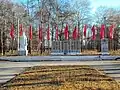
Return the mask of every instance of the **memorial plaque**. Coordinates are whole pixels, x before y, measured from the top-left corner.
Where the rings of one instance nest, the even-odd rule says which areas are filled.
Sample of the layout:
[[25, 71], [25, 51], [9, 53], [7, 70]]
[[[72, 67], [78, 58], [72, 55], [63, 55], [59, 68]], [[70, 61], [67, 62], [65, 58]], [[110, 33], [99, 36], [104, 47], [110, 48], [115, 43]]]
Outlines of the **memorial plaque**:
[[52, 41], [52, 51], [51, 49], [52, 52], [50, 53], [61, 54], [59, 53], [66, 55], [66, 54], [69, 55], [67, 54], [73, 55], [71, 54], [77, 55], [75, 54], [80, 54], [80, 41], [78, 40], [65, 40], [63, 41]]
[[109, 52], [108, 47], [108, 39], [104, 38], [106, 39], [101, 40], [101, 54], [104, 55], [109, 54], [108, 50]]

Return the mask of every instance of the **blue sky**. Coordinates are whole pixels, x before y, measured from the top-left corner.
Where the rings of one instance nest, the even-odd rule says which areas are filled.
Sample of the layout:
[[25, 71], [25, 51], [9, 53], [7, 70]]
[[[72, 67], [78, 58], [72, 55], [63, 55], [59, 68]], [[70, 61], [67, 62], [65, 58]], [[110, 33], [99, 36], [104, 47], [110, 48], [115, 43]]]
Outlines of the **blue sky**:
[[116, 8], [119, 7], [120, 9], [120, 0], [91, 0], [93, 11], [95, 11], [97, 7], [102, 6], [112, 7]]
[[95, 6], [96, 7], [102, 5], [115, 7], [120, 6], [120, 0], [91, 0], [94, 7]]
[[[119, 7], [120, 9], [120, 0], [90, 0], [92, 5], [93, 11], [95, 11], [97, 7], [102, 6], [113, 7], [117, 8], [115, 7]], [[14, 0], [12, 1], [19, 2], [26, 2], [28, 0]]]

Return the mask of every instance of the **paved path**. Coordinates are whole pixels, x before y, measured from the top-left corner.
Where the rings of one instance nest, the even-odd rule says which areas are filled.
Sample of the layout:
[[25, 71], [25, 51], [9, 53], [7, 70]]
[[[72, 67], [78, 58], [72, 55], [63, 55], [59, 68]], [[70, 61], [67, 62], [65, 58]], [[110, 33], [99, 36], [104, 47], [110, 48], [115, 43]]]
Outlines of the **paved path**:
[[23, 71], [25, 67], [37, 66], [46, 65], [89, 65], [96, 68], [103, 69], [107, 75], [108, 75], [114, 78], [118, 81], [120, 81], [120, 61], [53, 61], [37, 62], [12, 62], [4, 61], [0, 61], [0, 83], [3, 83], [9, 80], [14, 77], [18, 74]]
[[71, 61], [75, 60], [73, 61], [78, 61], [87, 60], [87, 61], [91, 60], [89, 61], [94, 60], [114, 60], [119, 57], [120, 59], [120, 56], [101, 56], [97, 55], [99, 56], [31, 56], [33, 57], [29, 56], [16, 56], [12, 57], [14, 56], [8, 57], [0, 57], [0, 62], [2, 60], [15, 61], [19, 61], [23, 62], [30, 61], [34, 62], [39, 61], [69, 61], [67, 60]]

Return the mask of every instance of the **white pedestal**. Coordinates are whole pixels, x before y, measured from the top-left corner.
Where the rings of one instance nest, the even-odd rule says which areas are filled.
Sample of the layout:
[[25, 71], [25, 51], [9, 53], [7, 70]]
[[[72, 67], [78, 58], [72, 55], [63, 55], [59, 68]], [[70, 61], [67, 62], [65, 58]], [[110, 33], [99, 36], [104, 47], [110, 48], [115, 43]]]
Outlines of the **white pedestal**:
[[28, 54], [28, 50], [19, 50], [18, 53], [19, 56], [27, 56]]
[[107, 52], [103, 52], [100, 54], [104, 56], [105, 55], [109, 55], [109, 53]]
[[102, 40], [101, 41], [101, 55], [109, 55], [108, 44], [108, 39], [106, 38]]

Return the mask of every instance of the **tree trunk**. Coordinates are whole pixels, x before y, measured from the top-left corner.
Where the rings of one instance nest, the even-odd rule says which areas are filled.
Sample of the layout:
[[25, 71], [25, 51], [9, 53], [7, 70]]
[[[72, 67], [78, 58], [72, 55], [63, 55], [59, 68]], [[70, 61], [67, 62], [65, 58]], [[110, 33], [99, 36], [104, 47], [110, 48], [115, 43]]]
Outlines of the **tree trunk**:
[[1, 36], [2, 33], [0, 29], [0, 55], [2, 52], [2, 34]]
[[6, 43], [6, 39], [5, 32], [3, 32], [3, 55], [5, 55], [6, 48], [6, 44], [4, 43]]
[[31, 40], [29, 40], [28, 45], [28, 53], [32, 54], [31, 53]]
[[54, 38], [53, 37], [54, 35], [53, 26], [52, 24], [52, 42]]

